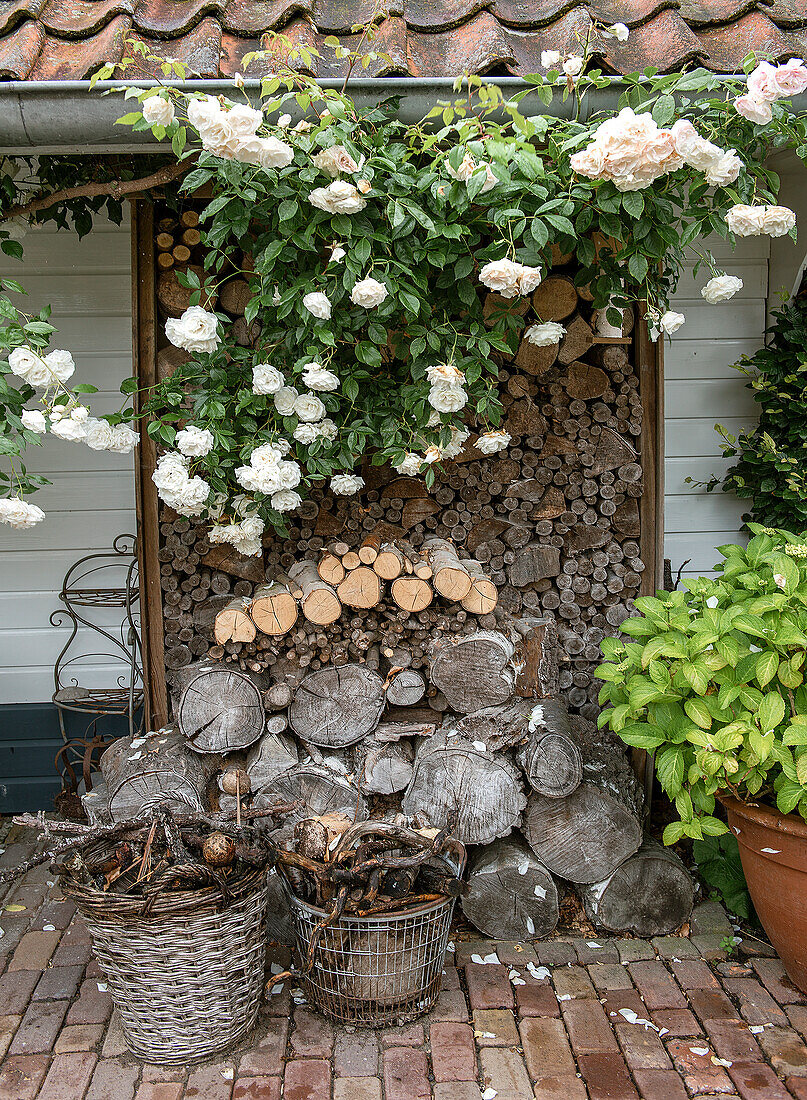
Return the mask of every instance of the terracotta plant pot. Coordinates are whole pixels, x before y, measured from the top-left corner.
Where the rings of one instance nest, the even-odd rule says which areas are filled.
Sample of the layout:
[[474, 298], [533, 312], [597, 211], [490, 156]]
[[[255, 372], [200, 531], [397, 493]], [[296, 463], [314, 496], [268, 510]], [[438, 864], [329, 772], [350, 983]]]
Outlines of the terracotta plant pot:
[[786, 815], [763, 805], [748, 805], [730, 797], [722, 797], [721, 801], [727, 810], [729, 826], [737, 837], [742, 864], [751, 897], [762, 925], [779, 955], [792, 982], [800, 989], [807, 992], [807, 824], [798, 815]]

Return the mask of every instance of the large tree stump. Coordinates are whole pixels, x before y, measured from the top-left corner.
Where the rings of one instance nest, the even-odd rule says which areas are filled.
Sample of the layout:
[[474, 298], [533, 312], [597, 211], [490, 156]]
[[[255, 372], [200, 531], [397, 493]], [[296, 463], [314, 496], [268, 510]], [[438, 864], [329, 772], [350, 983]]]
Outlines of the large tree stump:
[[630, 808], [592, 784], [584, 781], [566, 798], [556, 798], [535, 794], [530, 797], [524, 816], [522, 831], [533, 850], [552, 872], [576, 884], [599, 882], [609, 877], [619, 864], [638, 849], [642, 838], [641, 824]]
[[526, 801], [517, 770], [504, 756], [477, 749], [468, 741], [447, 731], [441, 731], [421, 743], [416, 752], [413, 776], [403, 800], [403, 812], [410, 815], [421, 814], [437, 828], [450, 824], [455, 835], [465, 844], [486, 844], [509, 833], [518, 823]]
[[262, 695], [255, 676], [227, 666], [206, 667], [186, 683], [177, 710], [177, 721], [179, 729], [195, 751], [203, 753], [222, 753], [244, 748], [254, 743], [261, 735], [264, 729], [265, 716]]
[[480, 631], [469, 635], [437, 639], [432, 643], [430, 673], [433, 684], [443, 692], [451, 709], [466, 714], [508, 701], [514, 692], [515, 674], [512, 663], [515, 650], [514, 643], [501, 632]]
[[172, 809], [202, 812], [205, 808], [204, 795], [209, 769], [201, 757], [190, 750], [181, 734], [171, 728], [137, 737], [118, 738], [103, 754], [99, 764], [108, 790], [108, 812], [114, 822], [130, 819], [151, 808], [166, 802]]
[[553, 931], [559, 920], [558, 890], [551, 874], [520, 837], [513, 836], [497, 840], [478, 852], [470, 865], [468, 877], [468, 891], [462, 899], [462, 909], [467, 919], [484, 934], [497, 939], [518, 941], [547, 935]]
[[690, 916], [694, 897], [694, 884], [683, 863], [676, 854], [648, 836], [636, 853], [630, 856], [604, 881], [575, 887], [589, 919], [596, 927], [620, 933], [631, 933], [644, 938], [670, 933], [680, 927]]
[[289, 711], [289, 722], [295, 733], [305, 742], [324, 747], [339, 748], [354, 744], [377, 727], [384, 707], [385, 699], [383, 682], [377, 674], [361, 665], [348, 664], [336, 667], [328, 666], [307, 676], [299, 686]]

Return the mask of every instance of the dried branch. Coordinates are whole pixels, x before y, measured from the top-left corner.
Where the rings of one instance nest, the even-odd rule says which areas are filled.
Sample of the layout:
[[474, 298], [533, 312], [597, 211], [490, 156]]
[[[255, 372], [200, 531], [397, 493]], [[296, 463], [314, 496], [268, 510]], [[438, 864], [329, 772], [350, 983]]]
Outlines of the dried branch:
[[106, 183], [92, 183], [59, 190], [32, 200], [27, 203], [14, 206], [4, 213], [3, 218], [28, 217], [59, 203], [79, 198], [94, 198], [107, 196], [117, 199], [139, 192], [147, 191], [173, 181], [187, 173], [193, 165], [194, 161], [189, 159], [176, 164], [167, 165], [148, 176], [132, 180], [116, 180]]

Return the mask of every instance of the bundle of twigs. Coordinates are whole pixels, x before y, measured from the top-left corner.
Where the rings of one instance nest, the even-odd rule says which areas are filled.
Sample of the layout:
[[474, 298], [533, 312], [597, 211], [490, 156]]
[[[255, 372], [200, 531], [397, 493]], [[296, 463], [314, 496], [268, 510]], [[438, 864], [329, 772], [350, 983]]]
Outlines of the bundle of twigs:
[[15, 824], [38, 829], [45, 839], [43, 850], [18, 866], [0, 871], [0, 882], [8, 881], [47, 861], [65, 881], [107, 893], [135, 896], [151, 896], [166, 890], [190, 890], [232, 879], [274, 863], [275, 849], [269, 834], [258, 827], [259, 818], [279, 818], [297, 808], [296, 804], [282, 803], [262, 811], [241, 812], [241, 822], [233, 821], [235, 815], [223, 813], [210, 816], [195, 812], [176, 813], [168, 803], [149, 808], [133, 819], [104, 826], [89, 826], [47, 819], [43, 814], [14, 817]]

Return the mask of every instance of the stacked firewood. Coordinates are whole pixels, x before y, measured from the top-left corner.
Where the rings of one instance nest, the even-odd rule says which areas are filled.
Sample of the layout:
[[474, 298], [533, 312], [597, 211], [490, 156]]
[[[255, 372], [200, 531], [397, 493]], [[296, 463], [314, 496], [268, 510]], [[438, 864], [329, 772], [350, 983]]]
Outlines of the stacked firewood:
[[[422, 479], [398, 476], [386, 466], [365, 468], [366, 489], [356, 498], [337, 498], [316, 487], [292, 519], [287, 538], [266, 537], [263, 558], [245, 559], [226, 546], [209, 546], [202, 530], [164, 509], [160, 555], [165, 606], [166, 666], [174, 671], [207, 654], [253, 672], [271, 668], [280, 658], [312, 671], [329, 664], [364, 663], [384, 671], [385, 660], [421, 669], [435, 632], [455, 633], [494, 628], [502, 615], [552, 615], [557, 619], [566, 656], [560, 686], [572, 709], [595, 719], [599, 684], [592, 677], [603, 635], [614, 633], [632, 610], [644, 569], [639, 546], [642, 481], [639, 447], [643, 413], [634, 359], [631, 312], [616, 330], [591, 304], [588, 289], [575, 286], [570, 257], [556, 256], [556, 266], [531, 298], [508, 300], [489, 294], [484, 307], [489, 318], [502, 309], [564, 325], [566, 334], [558, 345], [535, 348], [524, 337], [512, 362], [499, 356], [499, 393], [512, 446], [499, 455], [484, 456], [474, 447], [475, 435], [455, 460], [443, 463], [430, 491]], [[177, 272], [200, 265], [192, 212], [162, 220], [156, 249], [162, 273], [157, 302], [164, 317], [177, 315], [188, 302]], [[219, 287], [217, 305], [231, 316], [242, 345], [259, 347], [260, 324], [243, 322], [249, 295], [250, 256], [233, 257], [233, 274]], [[468, 595], [458, 597], [468, 579], [454, 572], [460, 586], [443, 592], [432, 575], [426, 543], [440, 539], [473, 579]], [[278, 597], [261, 625], [249, 610], [266, 586], [287, 585], [290, 576], [296, 589], [307, 588], [288, 631], [274, 623], [275, 606], [285, 607], [283, 626], [295, 612], [291, 602]], [[160, 371], [169, 374], [183, 353], [169, 347], [159, 350]]]

